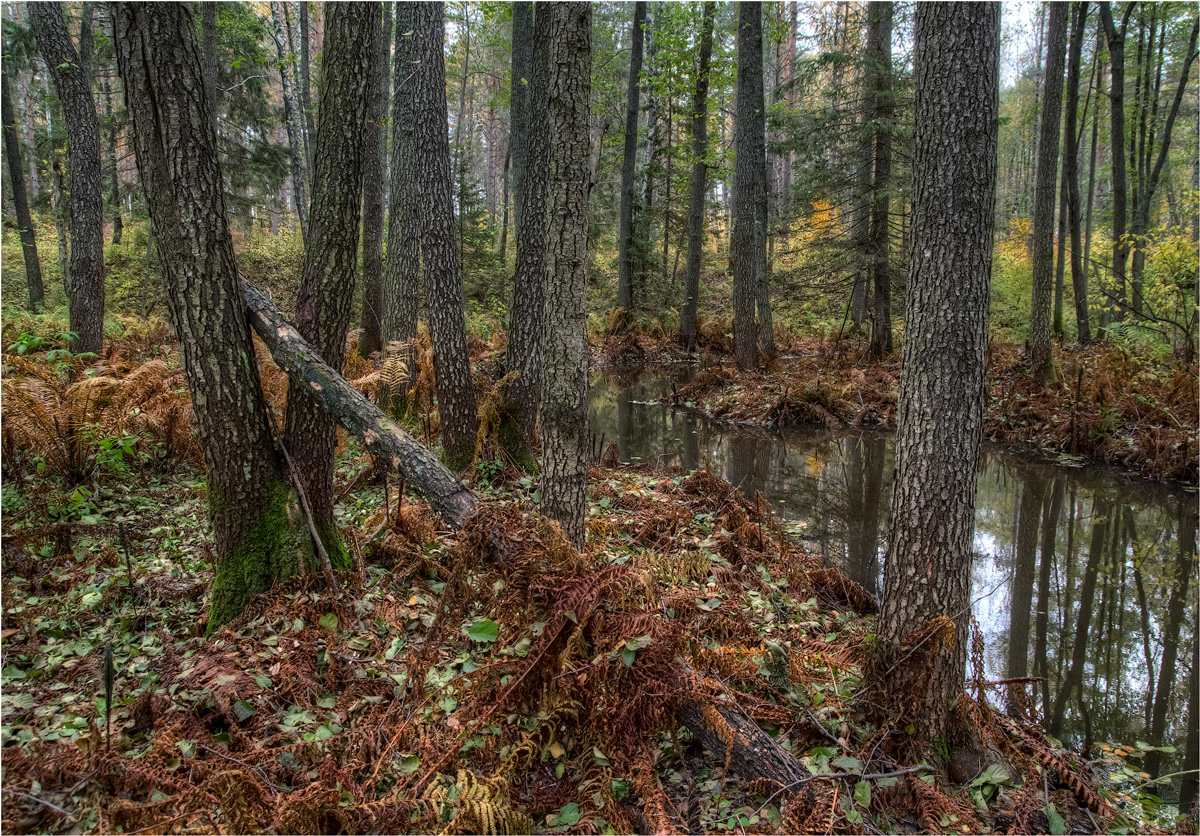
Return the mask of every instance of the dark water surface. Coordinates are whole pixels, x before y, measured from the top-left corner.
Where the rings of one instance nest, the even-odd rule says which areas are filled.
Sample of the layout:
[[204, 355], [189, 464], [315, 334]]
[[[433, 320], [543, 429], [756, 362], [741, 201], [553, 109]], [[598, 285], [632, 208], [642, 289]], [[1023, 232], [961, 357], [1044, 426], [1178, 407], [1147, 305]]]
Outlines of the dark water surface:
[[[1075, 749], [1099, 743], [1174, 745], [1177, 752], [1163, 755], [1157, 775], [1181, 770], [1186, 746], [1197, 747], [1194, 731], [1189, 742], [1186, 714], [1197, 711], [1197, 499], [1195, 493], [1131, 478], [1107, 468], [1066, 468], [985, 444], [978, 481], [973, 586], [974, 611], [984, 636], [988, 679], [1041, 675], [1047, 681], [1029, 687], [1050, 731]], [[591, 389], [591, 418], [594, 435], [619, 442], [622, 461], [692, 469], [706, 465], [751, 496], [760, 490], [794, 537], [877, 595], [881, 589], [893, 466], [893, 437], [890, 433], [816, 430], [770, 430], [717, 424], [656, 402], [671, 391], [672, 373], [658, 370], [634, 375], [594, 374]], [[1178, 781], [1162, 793], [1165, 801], [1177, 798]]]

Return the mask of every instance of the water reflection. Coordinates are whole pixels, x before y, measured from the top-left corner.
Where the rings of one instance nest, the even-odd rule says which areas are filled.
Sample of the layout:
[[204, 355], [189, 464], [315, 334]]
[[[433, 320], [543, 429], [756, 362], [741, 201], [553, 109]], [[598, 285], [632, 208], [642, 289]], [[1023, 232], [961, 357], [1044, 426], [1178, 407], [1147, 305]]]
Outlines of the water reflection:
[[[1197, 550], [1197, 506], [1194, 494], [1127, 478], [1105, 469], [1064, 469], [993, 447], [984, 448], [978, 482], [973, 583], [975, 597], [996, 590], [974, 606], [984, 637], [988, 678], [1043, 677], [1028, 689], [1050, 732], [1076, 748], [1106, 741], [1176, 746], [1176, 752], [1149, 757], [1143, 768], [1153, 776], [1195, 767], [1198, 759], [1196, 558]], [[655, 403], [672, 389], [671, 377], [658, 373], [622, 379], [597, 374], [591, 392], [593, 432], [619, 442], [622, 461], [693, 469], [705, 464], [750, 495], [760, 490], [795, 536], [875, 594], [881, 589], [893, 466], [890, 434], [813, 430], [779, 431], [721, 425]], [[1173, 801], [1181, 790], [1184, 802], [1197, 793], [1194, 778], [1163, 793]]]

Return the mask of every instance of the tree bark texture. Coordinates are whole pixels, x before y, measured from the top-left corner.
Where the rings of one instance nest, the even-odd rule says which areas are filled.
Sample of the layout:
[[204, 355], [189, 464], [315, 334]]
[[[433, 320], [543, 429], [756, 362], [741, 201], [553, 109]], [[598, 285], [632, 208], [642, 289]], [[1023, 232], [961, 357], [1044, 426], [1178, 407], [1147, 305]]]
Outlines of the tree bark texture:
[[204, 82], [213, 120], [216, 125], [220, 112], [220, 92], [218, 84], [218, 71], [216, 41], [217, 2], [205, 0], [200, 2], [202, 25], [202, 50], [204, 66]]
[[1067, 191], [1068, 225], [1070, 231], [1071, 273], [1077, 329], [1077, 342], [1085, 346], [1091, 339], [1087, 294], [1087, 275], [1083, 257], [1082, 228], [1082, 212], [1078, 166], [1079, 142], [1078, 117], [1078, 105], [1081, 68], [1082, 44], [1086, 31], [1088, 3], [1076, 3], [1076, 12], [1069, 51], [1067, 66], [1065, 145], [1063, 163]]
[[1029, 338], [1029, 366], [1031, 373], [1044, 383], [1051, 382], [1054, 372], [1051, 350], [1052, 300], [1054, 280], [1054, 219], [1058, 174], [1059, 140], [1062, 111], [1062, 93], [1068, 26], [1068, 3], [1054, 3], [1049, 6], [1047, 39], [1046, 74], [1040, 119], [1037, 166], [1035, 176], [1033, 222], [1032, 296]]
[[963, 688], [968, 637], [970, 574], [977, 467], [982, 428], [996, 175], [1000, 8], [992, 3], [926, 4], [916, 6], [912, 237], [898, 414], [895, 471], [879, 637], [893, 648], [932, 628], [933, 620], [946, 617], [953, 622], [953, 642], [934, 638], [925, 644], [933, 667], [918, 673], [900, 664], [877, 685], [888, 693], [924, 693], [923, 709], [912, 720], [927, 739], [942, 739], [948, 729], [951, 705]]
[[1129, 250], [1126, 238], [1128, 197], [1127, 188], [1124, 91], [1125, 39], [1128, 21], [1136, 4], [1128, 3], [1119, 30], [1115, 25], [1112, 15], [1110, 2], [1102, 2], [1099, 9], [1109, 51], [1111, 64], [1110, 107], [1112, 152], [1111, 156], [1113, 248], [1112, 266], [1115, 300], [1120, 307], [1115, 314], [1116, 319], [1122, 319], [1125, 300], [1126, 266]]
[[358, 344], [359, 355], [366, 357], [382, 349], [383, 284], [383, 232], [385, 201], [387, 142], [386, 130], [390, 92], [389, 62], [391, 50], [391, 2], [383, 3], [383, 22], [373, 45], [373, 58], [366, 127], [364, 133], [366, 153], [363, 187], [363, 249], [362, 262], [363, 284], [362, 311], [362, 331]]
[[527, 85], [526, 123], [522, 166], [525, 172], [517, 200], [516, 257], [512, 308], [506, 362], [509, 371], [520, 371], [509, 390], [514, 417], [528, 452], [534, 440], [539, 409], [542, 370], [543, 312], [545, 298], [547, 246], [547, 183], [550, 146], [547, 101], [549, 91], [551, 67], [549, 63], [549, 16], [540, 14], [532, 27], [530, 76]]
[[107, 164], [110, 181], [109, 192], [109, 202], [112, 215], [112, 244], [120, 245], [123, 234], [123, 220], [121, 207], [120, 188], [117, 163], [117, 123], [112, 107], [111, 85], [107, 75], [103, 81], [102, 87], [105, 105], [105, 118], [108, 148], [107, 149]]
[[216, 137], [203, 84], [203, 67], [189, 7], [180, 3], [120, 3], [115, 13], [117, 56], [132, 122], [135, 151], [165, 280], [170, 318], [183, 356], [199, 440], [205, 456], [209, 512], [216, 548], [209, 632], [236, 616], [252, 595], [301, 570], [303, 553], [311, 554], [311, 542], [291, 502], [277, 460], [264, 403], [222, 195], [223, 181], [216, 149]]
[[763, 96], [761, 19], [761, 3], [747, 1], [739, 4], [737, 56], [736, 110], [734, 120], [735, 179], [733, 201], [733, 225], [731, 239], [731, 261], [735, 356], [740, 369], [751, 369], [757, 365], [758, 353], [755, 312], [758, 296], [758, 246], [765, 246], [765, 236], [759, 235], [760, 218], [758, 205], [765, 204], [764, 182], [757, 176], [757, 157], [761, 156], [765, 168], [765, 140], [762, 108]]
[[417, 205], [420, 217], [422, 258], [424, 262], [442, 441], [447, 461], [455, 469], [468, 466], [474, 451], [478, 422], [474, 387], [468, 354], [464, 315], [463, 285], [456, 239], [447, 113], [444, 55], [444, 2], [413, 4], [415, 67], [413, 109]]
[[307, 179], [304, 146], [304, 133], [292, 81], [291, 71], [288, 65], [288, 52], [279, 5], [287, 0], [271, 0], [271, 11], [275, 43], [278, 54], [285, 122], [287, 130], [293, 192], [303, 240], [307, 242], [309, 234], [309, 215]]
[[30, 311], [36, 313], [44, 308], [44, 291], [33, 223], [31, 216], [22, 167], [20, 141], [18, 137], [10, 83], [7, 72], [1, 72], [0, 77], [0, 94], [2, 98], [2, 113], [4, 148], [19, 230], [26, 275]]
[[103, 247], [103, 204], [99, 126], [89, 81], [66, 27], [61, 6], [56, 3], [33, 3], [28, 6], [31, 25], [41, 53], [48, 67], [62, 105], [66, 125], [70, 179], [70, 225], [71, 239], [68, 290], [70, 330], [76, 335], [71, 349], [77, 353], [90, 352], [99, 353], [102, 347], [105, 298]]
[[692, 104], [692, 125], [693, 159], [688, 208], [688, 251], [685, 272], [685, 298], [681, 321], [681, 333], [685, 347], [690, 353], [698, 349], [697, 328], [700, 272], [703, 250], [708, 143], [707, 133], [709, 73], [711, 59], [715, 13], [715, 2], [705, 2], [700, 35], [699, 64]]
[[[310, 229], [296, 311], [296, 329], [335, 372], [342, 370], [356, 274], [360, 211], [366, 157], [370, 152], [365, 135], [377, 55], [375, 48], [380, 37], [380, 8], [374, 3], [336, 3], [327, 7], [325, 53], [321, 76], [320, 121], [315, 147]], [[284, 442], [301, 478], [315, 525], [335, 569], [349, 568], [350, 560], [338, 533], [333, 511], [333, 483], [336, 425], [316, 401], [308, 397], [309, 387], [292, 383], [289, 388]]]
[[619, 266], [618, 304], [627, 310], [632, 310], [635, 305], [633, 290], [634, 229], [633, 224], [638, 122], [640, 95], [639, 85], [642, 66], [644, 36], [647, 2], [635, 2], [631, 34], [631, 52], [625, 118], [624, 143], [618, 228]]
[[309, 51], [310, 37], [309, 12], [307, 0], [298, 0], [299, 12], [298, 16], [299, 38], [299, 104], [303, 112], [304, 130], [307, 165], [306, 171], [312, 174], [315, 164], [315, 146], [317, 135], [316, 118], [312, 102], [311, 64]]
[[392, 146], [390, 160], [390, 175], [386, 265], [384, 283], [384, 309], [382, 325], [382, 341], [385, 348], [395, 341], [408, 341], [417, 335], [420, 271], [420, 220], [417, 211], [413, 96], [416, 68], [413, 27], [415, 4], [400, 2], [395, 7], [394, 87], [392, 103]]
[[877, 356], [893, 350], [893, 338], [891, 324], [891, 286], [889, 260], [890, 231], [889, 226], [891, 163], [891, 125], [895, 111], [892, 89], [892, 3], [877, 0], [868, 4], [868, 43], [867, 66], [873, 98], [874, 158], [871, 198], [871, 214], [868, 244], [871, 262], [871, 273], [874, 290], [874, 309], [870, 350]]
[[588, 429], [588, 348], [586, 328], [586, 303], [589, 181], [590, 175], [591, 4], [584, 2], [565, 2], [545, 5], [537, 15], [548, 14], [547, 50], [550, 68], [547, 100], [549, 145], [547, 235], [547, 282], [545, 300], [541, 415], [543, 446], [542, 512], [558, 522], [576, 548], [582, 549], [585, 541], [586, 491], [590, 460]]
[[544, 101], [537, 104], [530, 94], [534, 62], [534, 6], [532, 2], [522, 1], [513, 3], [509, 153], [511, 165], [513, 199], [516, 207], [513, 226], [515, 235], [519, 241], [522, 225], [521, 208], [527, 162], [527, 137], [528, 113], [531, 105], [544, 106]]
[[[746, 90], [750, 103], [750, 109], [745, 116], [749, 121], [746, 135], [754, 181], [754, 289], [757, 317], [756, 331], [759, 349], [770, 358], [775, 352], [773, 321], [770, 305], [768, 259], [767, 254], [769, 189], [766, 150], [766, 120], [763, 63], [762, 2], [755, 2], [747, 20], [749, 28], [740, 29], [746, 35], [752, 28], [756, 53], [749, 56], [751, 64], [757, 68], [747, 80]], [[739, 68], [738, 85], [740, 91], [743, 82]], [[668, 168], [668, 187], [670, 181]]]

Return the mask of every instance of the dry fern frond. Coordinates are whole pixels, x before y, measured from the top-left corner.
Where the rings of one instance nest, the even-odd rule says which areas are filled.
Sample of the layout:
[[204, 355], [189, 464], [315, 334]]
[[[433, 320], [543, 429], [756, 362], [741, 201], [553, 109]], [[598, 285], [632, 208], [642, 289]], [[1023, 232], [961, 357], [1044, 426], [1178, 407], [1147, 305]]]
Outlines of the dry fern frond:
[[430, 784], [422, 794], [422, 800], [433, 806], [435, 813], [439, 812], [444, 820], [449, 812], [450, 818], [441, 833], [448, 834], [456, 832], [490, 834], [525, 834], [533, 832], [534, 822], [529, 816], [513, 809], [507, 799], [507, 781], [501, 777], [480, 779], [471, 771], [459, 769], [453, 782], [446, 779]]

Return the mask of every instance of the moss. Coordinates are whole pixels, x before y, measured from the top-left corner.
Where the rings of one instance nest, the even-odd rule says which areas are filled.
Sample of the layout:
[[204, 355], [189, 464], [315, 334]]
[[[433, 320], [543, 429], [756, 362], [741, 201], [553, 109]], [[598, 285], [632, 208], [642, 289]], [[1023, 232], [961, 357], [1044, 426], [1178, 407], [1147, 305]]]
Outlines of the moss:
[[502, 416], [497, 432], [497, 440], [504, 451], [517, 466], [529, 473], [537, 472], [538, 466], [537, 458], [532, 454], [516, 421], [506, 412]]
[[[312, 543], [294, 493], [283, 481], [276, 478], [266, 491], [257, 516], [242, 527], [243, 534], [238, 542], [231, 544], [231, 553], [217, 561], [212, 591], [212, 601], [207, 629], [208, 636], [239, 615], [252, 596], [269, 588], [277, 581], [300, 573], [303, 567], [315, 561]], [[228, 501], [210, 481], [208, 492], [210, 519], [219, 519], [222, 515], [247, 513], [245, 509], [227, 508]]]
[[[353, 562], [335, 523], [317, 523], [317, 531], [324, 547], [329, 556], [332, 568], [336, 571], [345, 571], [353, 568]], [[312, 567], [319, 571], [323, 571], [323, 566]]]
[[444, 448], [441, 457], [443, 462], [448, 468], [456, 473], [460, 473], [471, 465], [474, 455], [474, 444], [463, 444], [452, 450]]

